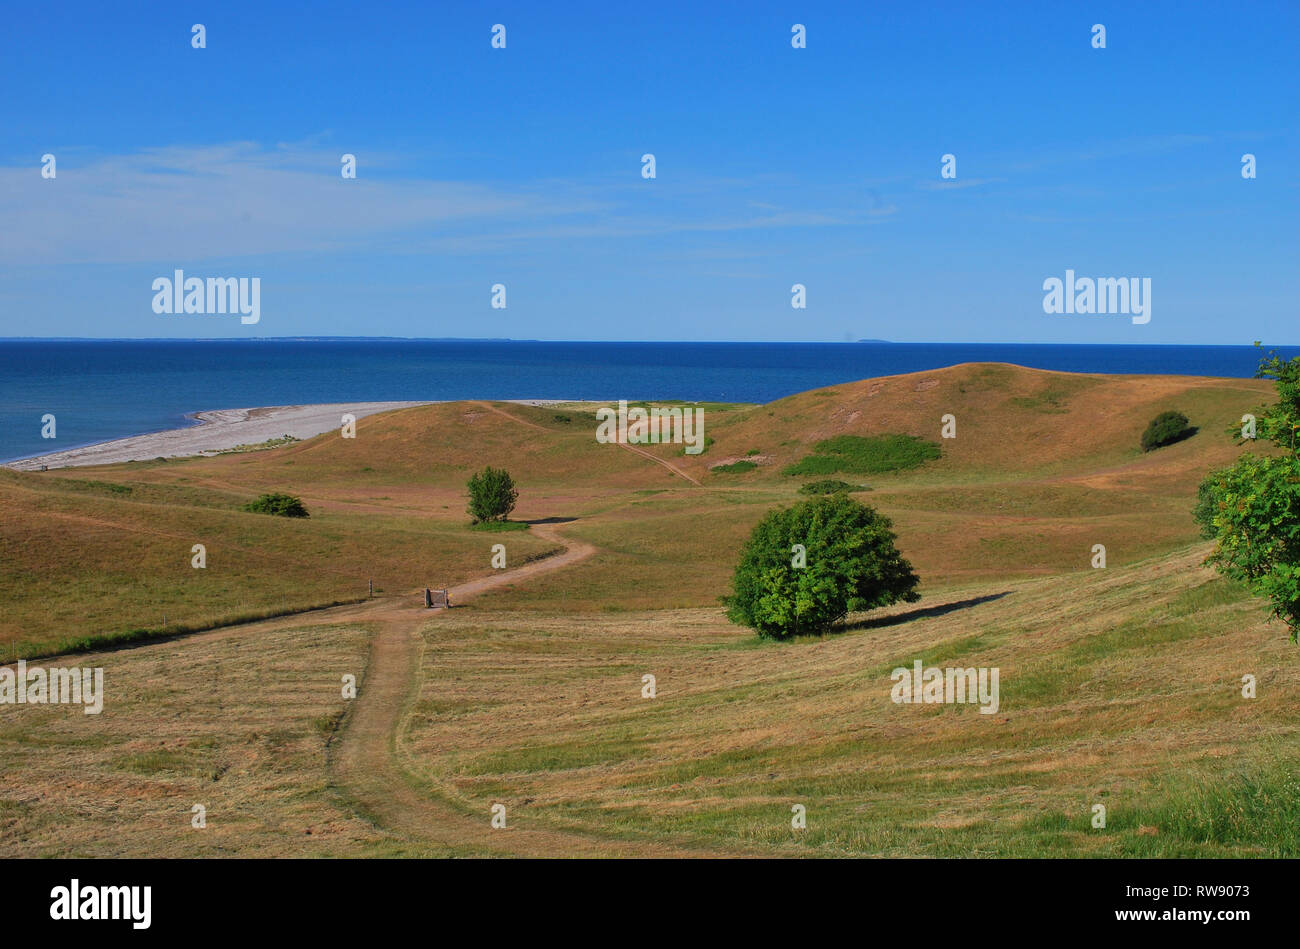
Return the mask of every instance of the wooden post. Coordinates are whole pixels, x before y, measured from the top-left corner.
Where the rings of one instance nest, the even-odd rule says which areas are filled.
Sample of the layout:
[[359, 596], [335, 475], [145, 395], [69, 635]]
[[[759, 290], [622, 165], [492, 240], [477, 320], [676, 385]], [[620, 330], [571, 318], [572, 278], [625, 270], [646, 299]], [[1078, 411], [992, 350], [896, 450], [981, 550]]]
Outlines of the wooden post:
[[368, 595], [369, 597], [373, 597], [374, 593], [373, 586], [373, 578], [368, 581], [369, 586]]
[[425, 608], [432, 608], [432, 594], [430, 588], [425, 588]]

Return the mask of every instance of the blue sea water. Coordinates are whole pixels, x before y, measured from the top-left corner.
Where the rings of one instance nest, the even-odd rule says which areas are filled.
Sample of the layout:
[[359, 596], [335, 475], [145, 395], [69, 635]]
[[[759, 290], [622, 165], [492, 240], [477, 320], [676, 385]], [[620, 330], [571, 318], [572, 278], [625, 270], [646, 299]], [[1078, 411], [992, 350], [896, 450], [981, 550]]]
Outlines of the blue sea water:
[[[1004, 362], [1044, 369], [1081, 372], [1249, 377], [1257, 369], [1260, 352], [1251, 346], [1046, 345], [1024, 344], [570, 342], [482, 340], [288, 339], [280, 340], [0, 340], [0, 462], [190, 424], [189, 413], [222, 408], [356, 401], [542, 398], [608, 400], [648, 398], [766, 402], [801, 391], [857, 379], [937, 368], [965, 362]], [[41, 439], [41, 417], [48, 412], [57, 416], [57, 440]], [[1300, 354], [1295, 347], [1278, 347], [1284, 357]]]

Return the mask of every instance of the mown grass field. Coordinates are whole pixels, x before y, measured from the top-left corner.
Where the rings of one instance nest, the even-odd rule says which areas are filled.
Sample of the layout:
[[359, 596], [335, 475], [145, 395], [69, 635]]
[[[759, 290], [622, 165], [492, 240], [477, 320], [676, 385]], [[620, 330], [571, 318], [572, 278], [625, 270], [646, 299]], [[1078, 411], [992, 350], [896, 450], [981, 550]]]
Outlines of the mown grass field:
[[[761, 643], [707, 609], [625, 613], [580, 626], [561, 613], [536, 617], [485, 609], [467, 610], [426, 627], [421, 690], [402, 733], [401, 757], [408, 771], [466, 813], [486, 815], [493, 802], [504, 802], [516, 821], [631, 840], [663, 840], [710, 851], [837, 856], [1294, 856], [1300, 853], [1300, 679], [1293, 645], [1242, 591], [1200, 566], [1201, 547], [1123, 568], [948, 591], [868, 619], [842, 634], [778, 645]], [[920, 659], [927, 665], [1000, 668], [1000, 709], [986, 716], [973, 705], [899, 705], [890, 701], [891, 669]], [[807, 831], [791, 830], [791, 807], [807, 807]], [[1241, 676], [1258, 676], [1259, 697], [1243, 699]], [[1108, 809], [1106, 830], [1090, 826], [1096, 803]], [[644, 674], [656, 676], [657, 697], [642, 697]]]
[[[86, 716], [78, 706], [6, 708], [0, 737], [0, 854], [21, 857], [100, 857], [295, 856], [424, 855], [394, 844], [356, 812], [331, 784], [327, 764], [330, 745], [346, 709], [339, 683], [346, 672], [364, 682], [368, 632], [359, 626], [311, 626], [297, 622], [281, 628], [259, 628], [256, 636], [213, 634], [97, 655], [92, 660], [105, 668], [106, 702], [100, 715]], [[206, 828], [193, 827], [195, 804], [205, 807]]]
[[[1300, 855], [1296, 649], [1259, 603], [1199, 564], [1207, 550], [1190, 515], [1198, 481], [1241, 451], [1223, 432], [1271, 396], [1266, 381], [1076, 375], [973, 365], [836, 386], [759, 406], [706, 406], [707, 452], [686, 456], [679, 445], [642, 446], [681, 473], [594, 437], [594, 405], [433, 404], [361, 420], [355, 441], [329, 435], [260, 452], [37, 473], [0, 472], [0, 649], [17, 656], [54, 653], [79, 640], [198, 627], [364, 597], [369, 577], [395, 609], [422, 588], [492, 577], [491, 545], [505, 543], [509, 568], [556, 551], [557, 537], [597, 548], [582, 563], [492, 589], [420, 626], [409, 699], [393, 706], [393, 751], [405, 788], [453, 822], [433, 841], [362, 804], [330, 764], [331, 729], [349, 723], [337, 685], [341, 667], [365, 666], [379, 627], [364, 620], [280, 619], [91, 655], [121, 691], [98, 719], [74, 709], [0, 709], [0, 853], [202, 853], [362, 855], [510, 852], [487, 824], [490, 804], [506, 803], [513, 826], [538, 832], [527, 853], [626, 852], [663, 843], [690, 853], [802, 855]], [[887, 513], [922, 580], [920, 603], [856, 620], [844, 633], [787, 644], [764, 643], [724, 620], [719, 603], [746, 535], [768, 509], [800, 500], [799, 486], [829, 476], [871, 488], [856, 496]], [[889, 671], [920, 658], [926, 665], [999, 666], [1002, 704], [995, 716], [970, 707], [892, 704]], [[904, 434], [939, 444], [940, 455], [913, 468], [864, 474], [784, 474], [830, 439]], [[464, 512], [464, 480], [485, 463], [509, 468], [521, 491], [514, 519], [538, 524], [537, 531], [474, 532]], [[1165, 408], [1186, 412], [1199, 434], [1149, 454], [1137, 448], [1145, 423]], [[301, 496], [313, 516], [301, 522], [243, 512], [243, 504], [269, 490]], [[196, 841], [187, 815], [205, 792], [242, 822]], [[808, 830], [791, 831], [792, 805], [807, 807]], [[208, 568], [191, 568], [192, 544], [206, 544]], [[658, 697], [641, 699], [641, 675], [657, 676]], [[1244, 674], [1258, 677], [1258, 698], [1240, 697]], [[943, 415], [956, 416], [957, 438], [939, 438]], [[1107, 829], [1091, 828], [1093, 805], [1107, 806]], [[1091, 569], [1093, 545], [1106, 545], [1107, 568]]]

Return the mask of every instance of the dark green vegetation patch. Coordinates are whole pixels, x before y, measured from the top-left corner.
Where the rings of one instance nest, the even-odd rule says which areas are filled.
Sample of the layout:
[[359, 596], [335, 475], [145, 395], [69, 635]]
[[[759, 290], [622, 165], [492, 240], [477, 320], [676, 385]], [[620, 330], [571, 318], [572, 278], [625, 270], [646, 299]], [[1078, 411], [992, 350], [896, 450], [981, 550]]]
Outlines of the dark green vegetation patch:
[[915, 468], [940, 457], [941, 451], [937, 443], [911, 435], [889, 434], [869, 437], [849, 435], [838, 436], [818, 442], [814, 447], [815, 452], [783, 470], [786, 475], [826, 475], [838, 473], [864, 474], [889, 472]]
[[308, 518], [309, 514], [300, 498], [281, 493], [270, 493], [259, 496], [256, 500], [244, 506], [244, 510], [255, 513], [261, 513], [277, 516], [297, 518]]
[[799, 493], [807, 495], [822, 495], [840, 493], [850, 493], [871, 490], [869, 486], [851, 484], [842, 480], [828, 479], [807, 483], [799, 487]]

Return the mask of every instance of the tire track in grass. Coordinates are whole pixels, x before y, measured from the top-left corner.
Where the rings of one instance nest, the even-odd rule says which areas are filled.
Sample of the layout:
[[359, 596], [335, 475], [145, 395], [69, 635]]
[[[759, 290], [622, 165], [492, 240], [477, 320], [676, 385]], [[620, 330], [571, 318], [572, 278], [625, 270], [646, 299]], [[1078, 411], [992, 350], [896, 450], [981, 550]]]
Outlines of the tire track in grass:
[[[621, 447], [629, 451], [664, 467], [670, 471], [697, 486], [702, 486], [700, 481], [671, 463], [647, 451], [623, 442], [615, 442]], [[473, 403], [505, 417], [519, 424], [545, 432], [549, 431], [538, 424], [517, 417], [497, 407], [485, 402], [475, 402]]]

